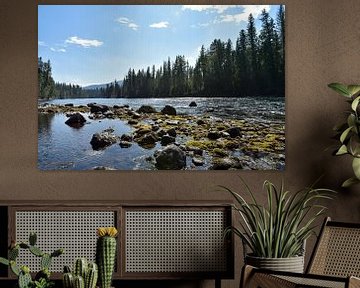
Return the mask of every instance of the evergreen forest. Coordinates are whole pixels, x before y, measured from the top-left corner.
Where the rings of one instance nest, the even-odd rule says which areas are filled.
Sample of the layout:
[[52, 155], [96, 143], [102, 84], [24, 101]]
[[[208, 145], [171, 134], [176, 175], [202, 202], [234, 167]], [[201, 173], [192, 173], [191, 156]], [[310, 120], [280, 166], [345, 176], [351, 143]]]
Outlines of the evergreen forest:
[[257, 32], [253, 15], [249, 15], [246, 28], [240, 31], [234, 44], [229, 38], [226, 42], [220, 39], [214, 39], [208, 48], [202, 46], [194, 66], [191, 66], [183, 55], [177, 55], [173, 61], [169, 58], [163, 62], [162, 66], [156, 68], [155, 65], [136, 71], [130, 68], [121, 85], [115, 80], [104, 88], [89, 90], [82, 89], [79, 85], [56, 83], [52, 77], [50, 61], [44, 62], [40, 56], [38, 60], [39, 98], [45, 99], [54, 98], [70, 98], [93, 97], [116, 98], [120, 97], [127, 98], [185, 97], [233, 97], [256, 96], [285, 96], [285, 8], [281, 4], [274, 20], [264, 9], [260, 17], [261, 27]]

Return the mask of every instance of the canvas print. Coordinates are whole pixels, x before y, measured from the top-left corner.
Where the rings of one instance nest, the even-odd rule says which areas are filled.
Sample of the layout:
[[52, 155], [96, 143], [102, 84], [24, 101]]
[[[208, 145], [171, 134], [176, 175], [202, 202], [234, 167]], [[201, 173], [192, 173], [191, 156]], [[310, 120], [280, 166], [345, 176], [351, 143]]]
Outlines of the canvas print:
[[285, 5], [38, 5], [38, 168], [42, 170], [285, 170]]

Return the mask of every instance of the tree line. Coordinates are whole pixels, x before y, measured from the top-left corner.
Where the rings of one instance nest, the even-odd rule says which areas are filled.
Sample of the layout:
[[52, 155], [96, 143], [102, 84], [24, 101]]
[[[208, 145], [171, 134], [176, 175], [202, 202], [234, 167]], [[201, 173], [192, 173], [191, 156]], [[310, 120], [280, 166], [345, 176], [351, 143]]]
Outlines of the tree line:
[[39, 99], [50, 99], [54, 98], [58, 99], [77, 98], [112, 98], [121, 97], [121, 87], [118, 81], [115, 80], [114, 82], [107, 84], [105, 88], [88, 89], [84, 89], [80, 86], [75, 84], [70, 84], [55, 82], [52, 76], [52, 69], [50, 60], [44, 62], [41, 57], [38, 57], [38, 73], [39, 95]]
[[157, 70], [155, 65], [136, 71], [130, 68], [121, 85], [116, 80], [105, 87], [91, 90], [82, 89], [79, 85], [56, 83], [52, 77], [50, 60], [44, 62], [40, 56], [38, 60], [39, 98], [45, 99], [54, 98], [79, 98], [83, 97], [130, 98], [176, 97], [181, 96], [232, 97], [255, 96], [260, 95], [285, 96], [285, 7], [280, 4], [275, 20], [264, 9], [260, 15], [261, 27], [259, 33], [256, 29], [253, 14], [249, 15], [246, 29], [241, 30], [234, 45], [229, 38], [226, 42], [215, 38], [208, 49], [202, 46], [194, 66], [191, 66], [183, 55], [178, 55], [173, 62], [169, 57]]
[[204, 96], [208, 97], [217, 96], [236, 97], [262, 95], [284, 96], [285, 76], [284, 66], [285, 62], [285, 13], [284, 6], [280, 5], [276, 19], [272, 18], [267, 11], [263, 10], [260, 17], [261, 27], [259, 34], [256, 30], [254, 17], [251, 13], [248, 18], [247, 29], [241, 30], [234, 46], [230, 39], [224, 42], [219, 39], [215, 39], [207, 50], [202, 46], [194, 67], [190, 66], [188, 62], [184, 56], [178, 55], [173, 62], [169, 57], [158, 70], [154, 66], [139, 70], [129, 69], [128, 73], [124, 79], [121, 91], [113, 92], [124, 97], [149, 97]]
[[39, 99], [47, 99], [56, 98], [60, 99], [71, 98], [76, 98], [85, 97], [82, 89], [79, 85], [62, 83], [55, 82], [52, 76], [52, 70], [50, 60], [44, 62], [41, 57], [38, 57], [38, 73], [39, 95]]

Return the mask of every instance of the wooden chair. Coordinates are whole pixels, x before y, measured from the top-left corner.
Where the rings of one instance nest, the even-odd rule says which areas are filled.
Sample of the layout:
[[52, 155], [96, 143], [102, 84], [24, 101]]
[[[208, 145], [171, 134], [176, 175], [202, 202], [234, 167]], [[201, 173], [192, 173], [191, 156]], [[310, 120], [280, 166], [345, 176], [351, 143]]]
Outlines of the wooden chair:
[[330, 218], [326, 218], [323, 225], [305, 274], [286, 272], [282, 272], [260, 269], [247, 265], [243, 268], [240, 287], [245, 288], [266, 288], [283, 287], [287, 288], [294, 287], [318, 287], [341, 288], [351, 288], [360, 287], [360, 223], [351, 223], [333, 222]]

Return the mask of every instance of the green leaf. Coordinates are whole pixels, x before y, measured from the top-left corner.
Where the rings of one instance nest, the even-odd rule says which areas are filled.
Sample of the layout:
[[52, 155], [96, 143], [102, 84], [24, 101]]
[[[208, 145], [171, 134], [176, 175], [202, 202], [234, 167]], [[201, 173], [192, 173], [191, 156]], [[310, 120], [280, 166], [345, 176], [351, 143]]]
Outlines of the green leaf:
[[341, 134], [340, 139], [341, 143], [345, 143], [344, 142], [346, 139], [349, 133], [352, 129], [354, 127], [349, 127]]
[[0, 263], [5, 265], [9, 265], [9, 260], [2, 257], [0, 257]]
[[346, 97], [350, 98], [351, 96], [350, 92], [348, 91], [348, 87], [346, 85], [339, 83], [332, 83], [327, 86], [332, 89], [339, 94]]
[[342, 145], [338, 150], [335, 155], [340, 156], [338, 155], [343, 155], [348, 153], [348, 150], [346, 145]]
[[353, 111], [357, 111], [356, 110], [360, 100], [360, 96], [356, 97], [352, 102], [351, 107]]
[[351, 115], [350, 113], [347, 119], [347, 123], [349, 127], [351, 126], [355, 126], [356, 122], [356, 117], [355, 115], [351, 113]]
[[349, 142], [347, 146], [348, 150], [352, 156], [356, 157], [360, 157], [360, 139], [358, 135], [356, 134], [355, 134], [351, 136]]
[[360, 91], [360, 85], [356, 85], [352, 84], [354, 85], [348, 85], [347, 87], [348, 93], [349, 91], [350, 96], [353, 96], [359, 93]]
[[360, 158], [356, 158], [356, 156], [353, 160], [352, 165], [353, 170], [356, 177], [356, 178], [360, 180]]
[[360, 180], [354, 177], [350, 178], [343, 182], [342, 186], [343, 188], [347, 188], [353, 185], [360, 183]]

